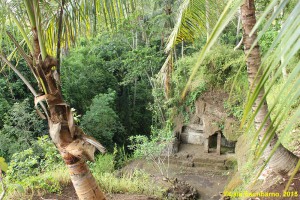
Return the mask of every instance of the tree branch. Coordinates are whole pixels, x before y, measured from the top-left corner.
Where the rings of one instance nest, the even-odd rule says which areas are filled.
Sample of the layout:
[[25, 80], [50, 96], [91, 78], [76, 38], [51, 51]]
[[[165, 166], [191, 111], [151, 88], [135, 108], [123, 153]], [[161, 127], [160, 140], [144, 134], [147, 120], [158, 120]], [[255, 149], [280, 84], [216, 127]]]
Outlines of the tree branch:
[[243, 42], [243, 36], [240, 41], [234, 49], [234, 51], [235, 51], [240, 48]]
[[59, 75], [60, 73], [60, 62], [61, 46], [61, 42], [62, 26], [63, 10], [65, 2], [65, 0], [62, 0], [60, 11], [59, 17], [58, 28], [58, 34], [57, 47], [57, 51], [56, 55], [57, 59], [58, 62], [56, 68], [57, 66], [57, 71]]
[[[14, 67], [11, 62], [8, 61], [4, 55], [0, 54], [0, 58], [15, 72], [27, 87], [35, 97], [38, 96], [37, 92], [35, 90], [26, 78], [21, 74], [19, 70]], [[47, 110], [45, 106], [41, 101], [40, 104], [43, 110], [47, 117], [48, 119], [49, 117]]]

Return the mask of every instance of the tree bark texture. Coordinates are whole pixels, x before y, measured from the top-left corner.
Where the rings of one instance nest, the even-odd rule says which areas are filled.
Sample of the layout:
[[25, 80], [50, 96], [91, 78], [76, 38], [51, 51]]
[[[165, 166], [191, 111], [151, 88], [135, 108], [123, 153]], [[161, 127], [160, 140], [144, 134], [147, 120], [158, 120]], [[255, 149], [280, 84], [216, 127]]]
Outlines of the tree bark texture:
[[48, 122], [50, 136], [57, 147], [63, 159], [68, 167], [73, 185], [80, 200], [105, 200], [105, 197], [89, 169], [86, 163], [86, 160], [91, 160], [93, 162], [95, 147], [86, 140], [92, 140], [94, 139], [84, 134], [84, 132], [79, 127], [75, 126], [73, 115], [69, 105], [63, 101], [60, 87], [60, 83], [57, 79], [58, 74], [55, 69], [58, 65], [58, 61], [54, 58], [48, 55], [45, 60], [41, 59], [37, 30], [33, 27], [34, 55], [33, 54], [35, 74], [39, 79], [40, 85], [42, 85], [44, 94], [35, 98], [36, 109], [38, 103], [42, 101], [47, 101], [49, 113]]
[[[243, 37], [244, 51], [247, 56], [248, 54], [246, 61], [248, 77], [248, 80], [251, 92], [253, 92], [253, 89], [257, 86], [259, 81], [261, 77], [261, 72], [259, 70], [261, 63], [261, 56], [259, 46], [257, 43], [250, 53], [249, 50], [254, 43], [257, 37], [257, 33], [255, 31], [250, 38], [250, 33], [256, 22], [255, 7], [254, 0], [246, 0], [244, 4], [241, 6], [241, 10], [243, 30]], [[280, 144], [278, 148], [275, 152], [268, 164], [271, 169], [278, 173], [285, 174], [293, 170], [297, 163], [298, 158], [286, 149]], [[268, 107], [266, 100], [262, 100], [265, 93], [264, 89], [262, 87], [257, 98], [252, 106], [252, 111], [255, 112], [262, 101], [263, 103], [255, 117], [254, 122], [257, 131], [262, 125], [263, 127], [259, 134], [259, 141], [267, 134], [267, 130], [272, 127], [271, 120], [269, 116], [264, 124], [264, 120], [268, 113], [269, 112]], [[266, 159], [270, 156], [270, 154], [279, 138], [275, 135], [267, 146], [263, 154], [263, 158]]]

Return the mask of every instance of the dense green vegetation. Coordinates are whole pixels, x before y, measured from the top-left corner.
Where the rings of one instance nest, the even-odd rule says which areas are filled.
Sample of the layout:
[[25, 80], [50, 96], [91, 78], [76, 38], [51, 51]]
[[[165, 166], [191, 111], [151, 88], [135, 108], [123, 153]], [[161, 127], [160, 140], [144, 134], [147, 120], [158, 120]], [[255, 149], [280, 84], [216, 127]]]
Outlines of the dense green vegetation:
[[89, 41], [85, 39], [81, 40], [75, 49], [70, 51], [69, 55], [64, 58], [62, 65], [62, 79], [63, 91], [66, 98], [76, 110], [78, 114], [83, 115], [80, 121], [86, 131], [104, 144], [108, 149], [112, 150], [114, 143], [127, 146], [128, 142], [126, 138], [130, 136], [139, 134], [150, 135], [150, 128], [152, 119], [151, 113], [147, 108], [149, 103], [153, 102], [151, 92], [151, 77], [158, 72], [163, 60], [163, 55], [160, 51], [156, 51], [155, 46], [149, 47], [142, 45], [136, 49], [131, 49], [130, 45], [125, 42], [129, 39], [118, 33], [111, 35], [105, 33]]
[[[195, 112], [195, 101], [207, 92], [225, 92], [231, 96], [223, 101], [227, 115], [242, 123], [243, 127], [236, 131], [234, 138], [238, 138], [237, 163], [239, 171], [226, 188], [233, 191], [242, 191], [252, 183], [259, 170], [254, 155], [259, 158], [267, 144], [276, 133], [284, 148], [295, 154], [299, 152], [299, 132], [299, 92], [299, 34], [294, 36], [296, 45], [291, 47], [290, 53], [282, 43], [274, 43], [278, 39], [284, 26], [285, 20], [289, 20], [294, 8], [300, 4], [295, 1], [290, 1], [283, 12], [270, 22], [270, 27], [262, 28], [272, 17], [272, 11], [266, 16], [257, 32], [263, 34], [259, 41], [260, 51], [263, 56], [261, 68], [262, 75], [259, 84], [266, 92], [260, 105], [269, 104], [270, 111], [267, 115], [272, 122], [269, 135], [263, 137], [262, 145], [255, 141], [260, 132], [253, 127], [255, 117], [251, 114], [251, 107], [260, 89], [252, 89], [248, 82], [247, 65], [245, 61], [247, 57], [238, 45], [243, 36], [239, 26], [239, 15], [232, 18], [219, 37], [212, 35], [216, 39], [214, 45], [207, 48], [214, 40], [207, 37], [212, 33], [212, 29], [217, 20], [214, 16], [222, 10], [213, 0], [209, 5], [190, 5], [186, 7], [178, 5], [189, 1], [132, 1], [119, 7], [120, 1], [111, 1], [102, 8], [102, 1], [75, 5], [71, 3], [64, 9], [75, 16], [69, 24], [65, 19], [62, 35], [60, 78], [59, 86], [65, 99], [70, 105], [76, 125], [82, 127], [85, 133], [93, 137], [106, 147], [108, 154], [100, 155], [97, 151], [95, 162], [87, 162], [95, 178], [105, 192], [112, 193], [134, 193], [154, 195], [162, 198], [164, 191], [152, 182], [150, 175], [142, 171], [136, 171], [130, 175], [115, 176], [115, 171], [123, 167], [132, 159], [143, 157], [154, 162], [174, 139], [175, 119], [182, 115], [185, 124], [189, 123], [191, 114]], [[39, 118], [34, 107], [34, 97], [26, 86], [5, 61], [0, 59], [0, 170], [5, 172], [3, 181], [7, 187], [8, 197], [14, 199], [23, 198], [34, 190], [59, 193], [70, 181], [64, 163], [55, 146], [48, 137], [47, 121]], [[46, 94], [44, 87], [33, 75], [27, 61], [19, 50], [15, 50], [16, 43], [5, 32], [5, 26], [1, 25], [0, 44], [0, 53], [9, 57], [10, 61], [33, 86], [41, 94]], [[5, 1], [0, 6], [1, 20], [15, 36], [18, 44], [24, 37], [18, 30], [15, 18], [7, 22], [4, 17], [12, 3], [16, 2]], [[47, 21], [48, 34], [44, 36], [46, 49], [54, 55], [57, 45], [52, 37], [56, 37], [58, 26], [53, 22], [55, 16]], [[187, 22], [191, 26], [176, 24], [176, 12], [183, 18], [182, 23], [194, 17], [210, 18], [203, 24], [195, 19]], [[269, 1], [256, 1], [258, 16], [264, 12]], [[163, 175], [166, 173], [162, 163], [156, 163], [157, 170]], [[30, 54], [30, 45], [20, 42], [24, 52]], [[201, 16], [192, 14], [202, 8]], [[56, 67], [51, 66], [51, 73], [56, 72]], [[192, 23], [198, 23], [200, 28], [193, 27]], [[49, 7], [43, 12], [51, 11], [51, 6], [46, 3]], [[205, 56], [199, 63], [199, 54]], [[54, 1], [52, 7], [61, 5]], [[246, 141], [253, 141], [254, 147]], [[213, 10], [207, 13], [208, 6]], [[241, 159], [246, 155], [248, 160]], [[79, 15], [85, 16], [84, 21]], [[200, 70], [194, 71], [198, 66]], [[195, 77], [189, 82], [191, 76]]]
[[[69, 183], [69, 179], [67, 169], [63, 166], [63, 162], [55, 147], [47, 135], [39, 138], [33, 143], [31, 148], [19, 152], [13, 155], [10, 162], [5, 179], [8, 188], [9, 198], [14, 199], [21, 199], [26, 198], [26, 193], [32, 190], [38, 191], [42, 193], [45, 192], [49, 192], [60, 193], [63, 187]], [[126, 192], [133, 193], [142, 193], [150, 195], [162, 196], [163, 190], [159, 189], [159, 187], [154, 185], [148, 174], [142, 171], [137, 171], [131, 175], [125, 175], [120, 178], [115, 177], [114, 174], [116, 164], [115, 159], [117, 152], [111, 154], [97, 156], [95, 163], [89, 163], [91, 170], [99, 183], [104, 190], [109, 193], [121, 193]], [[29, 194], [27, 198], [31, 198]]]

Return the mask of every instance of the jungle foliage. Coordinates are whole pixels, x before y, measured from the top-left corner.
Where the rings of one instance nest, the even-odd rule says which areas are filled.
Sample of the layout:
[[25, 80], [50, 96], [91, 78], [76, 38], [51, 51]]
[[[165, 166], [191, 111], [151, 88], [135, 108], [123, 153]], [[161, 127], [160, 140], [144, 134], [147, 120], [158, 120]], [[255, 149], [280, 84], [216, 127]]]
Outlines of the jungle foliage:
[[[204, 1], [157, 0], [153, 1], [114, 1], [81, 1], [77, 4], [69, 0], [65, 6], [54, 0], [51, 5], [44, 1], [47, 6], [44, 12], [50, 14], [47, 20], [46, 49], [53, 53], [57, 45], [54, 40], [57, 36], [56, 11], [52, 9], [60, 5], [65, 14], [63, 23], [66, 28], [62, 29], [61, 63], [61, 85], [64, 97], [76, 112], [76, 124], [82, 126], [85, 132], [100, 141], [109, 151], [108, 155], [96, 157], [96, 163], [89, 163], [91, 169], [106, 192], [124, 192], [129, 184], [133, 192], [152, 193], [159, 188], [151, 187], [151, 181], [148, 175], [138, 171], [131, 177], [116, 178], [113, 174], [115, 169], [121, 167], [129, 158], [132, 152], [135, 157], [145, 156], [150, 160], [160, 155], [174, 138], [172, 134], [173, 120], [177, 115], [182, 114], [188, 123], [190, 113], [195, 111], [194, 103], [204, 92], [221, 90], [231, 94], [229, 99], [225, 101], [224, 106], [229, 116], [242, 120], [246, 100], [254, 100], [246, 95], [249, 91], [245, 59], [242, 49], [238, 44], [242, 38], [240, 27], [240, 14], [234, 11], [219, 28], [224, 29], [222, 33], [212, 30], [222, 11], [224, 1], [220, 7], [217, 1], [210, 1], [208, 8]], [[33, 97], [20, 79], [4, 62], [0, 60], [0, 167], [4, 166], [4, 157], [9, 164], [6, 174], [6, 183], [11, 182], [10, 189], [19, 191], [30, 188], [46, 190], [50, 192], [57, 192], [61, 190], [60, 184], [68, 181], [57, 178], [49, 171], [57, 167], [59, 174], [65, 174], [65, 170], [54, 146], [45, 135], [48, 134], [46, 123], [40, 120], [33, 107]], [[261, 54], [265, 56], [261, 69], [266, 73], [260, 87], [270, 88], [264, 97], [273, 109], [269, 114], [276, 123], [276, 130], [279, 134], [287, 132], [281, 142], [290, 150], [297, 153], [299, 139], [299, 124], [296, 120], [299, 113], [299, 92], [297, 88], [299, 73], [299, 45], [295, 44], [291, 52], [280, 42], [280, 33], [284, 28], [285, 19], [290, 22], [295, 7], [300, 5], [296, 0], [280, 1], [280, 4], [287, 2], [284, 10], [272, 20], [272, 16], [276, 12], [275, 1], [256, 1], [258, 17], [264, 12], [270, 2], [273, 6], [260, 22], [269, 26], [265, 29], [259, 25], [258, 32], [260, 37]], [[39, 90], [35, 80], [22, 57], [16, 53], [15, 45], [5, 32], [6, 28], [13, 33], [16, 39], [27, 53], [32, 49], [23, 41], [23, 35], [18, 31], [13, 17], [4, 7], [14, 5], [20, 1], [4, 1], [0, 6], [0, 19], [6, 27], [0, 25], [0, 53], [7, 56], [13, 65]], [[245, 185], [250, 182], [249, 173], [253, 167], [252, 159], [245, 165], [241, 175], [246, 180]], [[286, 81], [285, 75], [281, 76], [281, 70], [294, 77]], [[292, 101], [286, 106], [288, 95], [294, 95]], [[175, 22], [176, 13], [182, 17], [182, 21]], [[283, 110], [284, 116], [279, 119], [278, 114]], [[295, 41], [299, 42], [299, 35], [294, 35]], [[252, 137], [256, 135], [247, 125]], [[248, 121], [250, 116], [245, 116], [243, 121]], [[285, 49], [286, 56], [278, 49]], [[195, 21], [199, 26], [192, 26]], [[21, 12], [15, 14], [20, 18]], [[11, 20], [5, 21], [7, 15]], [[181, 22], [189, 22], [182, 26]], [[193, 31], [197, 31], [195, 35], [191, 35]], [[252, 109], [248, 106], [247, 113]], [[140, 181], [146, 179], [146, 184]], [[63, 175], [62, 179], [69, 179]]]

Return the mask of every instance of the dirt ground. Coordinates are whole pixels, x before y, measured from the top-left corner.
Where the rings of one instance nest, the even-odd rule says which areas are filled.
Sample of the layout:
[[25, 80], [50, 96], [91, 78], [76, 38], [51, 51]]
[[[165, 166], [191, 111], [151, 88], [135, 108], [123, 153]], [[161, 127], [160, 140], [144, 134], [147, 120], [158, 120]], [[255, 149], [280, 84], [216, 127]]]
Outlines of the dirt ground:
[[[225, 161], [229, 158], [233, 156], [233, 154], [228, 154], [218, 155], [211, 150], [209, 154], [205, 153], [203, 146], [199, 145], [185, 144], [181, 144], [180, 147], [179, 152], [169, 158], [169, 167], [168, 173], [171, 180], [177, 179], [179, 181], [184, 182], [195, 188], [199, 195], [197, 199], [206, 200], [210, 199], [213, 200], [220, 200], [220, 194], [223, 190], [227, 182], [228, 178], [232, 175], [232, 171], [227, 169], [225, 165]], [[142, 169], [151, 174], [156, 178], [158, 184], [161, 184], [161, 181], [163, 178], [159, 173], [158, 169], [151, 163], [139, 160], [131, 163], [124, 168], [125, 171], [129, 171], [135, 169]], [[168, 160], [165, 160], [165, 163], [167, 166]]]
[[[68, 185], [69, 186], [64, 187], [62, 192], [60, 195], [56, 194], [49, 194], [41, 196], [38, 196], [38, 195], [33, 198], [33, 200], [78, 200], [75, 190], [72, 184]], [[156, 200], [156, 198], [150, 197], [143, 195], [124, 194], [106, 194], [106, 196], [107, 200]]]
[[[204, 153], [203, 147], [199, 145], [183, 144], [180, 147], [180, 152], [172, 156], [165, 160], [165, 165], [169, 165], [168, 171], [165, 175], [168, 173], [169, 178], [169, 182], [160, 174], [158, 169], [154, 167], [153, 163], [145, 160], [136, 160], [130, 163], [120, 171], [123, 173], [133, 173], [134, 170], [141, 169], [150, 174], [156, 183], [169, 190], [170, 194], [165, 194], [168, 196], [173, 195], [170, 193], [176, 193], [184, 191], [189, 195], [193, 189], [198, 194], [198, 198], [186, 198], [187, 199], [214, 200], [220, 200], [220, 192], [222, 192], [227, 180], [231, 176], [231, 171], [226, 169], [224, 164], [226, 159], [233, 155], [218, 155], [214, 153], [210, 153], [208, 154]], [[72, 183], [64, 188], [60, 195], [56, 194], [38, 195], [33, 198], [33, 200], [78, 200]], [[158, 198], [143, 195], [121, 194], [106, 194], [107, 200], [153, 200]], [[186, 199], [179, 197], [181, 198], [175, 197], [175, 199]], [[173, 185], [176, 180], [177, 185]], [[191, 191], [185, 191], [187, 188]]]

